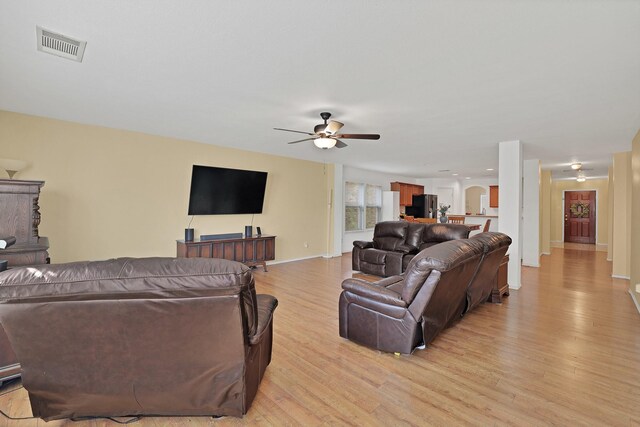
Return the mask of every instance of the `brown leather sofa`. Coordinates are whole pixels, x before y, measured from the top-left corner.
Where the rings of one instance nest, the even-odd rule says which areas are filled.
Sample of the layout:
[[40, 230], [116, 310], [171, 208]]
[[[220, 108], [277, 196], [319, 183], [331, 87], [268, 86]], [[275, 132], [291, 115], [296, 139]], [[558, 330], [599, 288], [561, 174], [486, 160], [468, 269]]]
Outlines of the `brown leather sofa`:
[[418, 346], [429, 344], [440, 331], [453, 324], [465, 313], [479, 303], [487, 300], [501, 260], [512, 239], [501, 233], [482, 233], [470, 239], [454, 240], [430, 246], [412, 258], [405, 273], [373, 282], [352, 278], [343, 281], [339, 304], [339, 332], [342, 337], [382, 351], [409, 354]]
[[387, 221], [375, 224], [373, 242], [361, 241], [354, 241], [354, 247], [352, 253], [352, 269], [356, 271], [386, 277], [400, 274], [405, 271], [413, 257], [419, 252], [424, 249], [442, 242], [458, 239], [465, 239], [469, 237], [469, 228], [463, 225], [455, 224], [428, 224], [403, 221]]
[[220, 415], [242, 416], [249, 409], [271, 357], [273, 313], [278, 301], [270, 295], [256, 295], [253, 276], [248, 267], [236, 262], [217, 259], [187, 258], [121, 258], [106, 261], [63, 264], [16, 269], [0, 273], [0, 319], [21, 364], [23, 383], [29, 394], [34, 416], [48, 420], [66, 418], [138, 415], [194, 416], [199, 415]]

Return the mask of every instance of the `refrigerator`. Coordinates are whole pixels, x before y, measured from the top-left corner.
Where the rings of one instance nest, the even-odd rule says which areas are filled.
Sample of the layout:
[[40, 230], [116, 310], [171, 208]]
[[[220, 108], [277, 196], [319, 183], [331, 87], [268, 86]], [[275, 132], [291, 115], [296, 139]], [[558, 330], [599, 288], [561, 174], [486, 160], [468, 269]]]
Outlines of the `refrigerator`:
[[412, 206], [407, 206], [405, 209], [406, 214], [413, 216], [417, 218], [436, 218], [438, 210], [437, 195], [427, 194], [420, 195], [412, 195]]

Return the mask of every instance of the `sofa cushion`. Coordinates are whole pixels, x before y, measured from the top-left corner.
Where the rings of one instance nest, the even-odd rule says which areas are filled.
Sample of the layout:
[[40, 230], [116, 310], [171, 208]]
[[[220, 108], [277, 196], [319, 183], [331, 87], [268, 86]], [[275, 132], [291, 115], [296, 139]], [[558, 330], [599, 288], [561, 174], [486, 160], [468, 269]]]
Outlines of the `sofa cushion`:
[[423, 240], [423, 235], [425, 227], [425, 224], [419, 223], [409, 223], [408, 225], [406, 239], [404, 244], [412, 246], [418, 249]]
[[407, 231], [408, 222], [404, 221], [389, 221], [376, 224], [374, 231], [374, 235], [373, 242], [376, 249], [391, 251], [395, 250], [397, 246], [404, 244]]
[[436, 242], [443, 242], [451, 240], [468, 239], [470, 231], [468, 227], [460, 224], [425, 224], [425, 228], [423, 236], [423, 242], [427, 243]]
[[384, 264], [387, 253], [386, 251], [377, 249], [369, 249], [361, 252], [361, 261], [371, 264]]

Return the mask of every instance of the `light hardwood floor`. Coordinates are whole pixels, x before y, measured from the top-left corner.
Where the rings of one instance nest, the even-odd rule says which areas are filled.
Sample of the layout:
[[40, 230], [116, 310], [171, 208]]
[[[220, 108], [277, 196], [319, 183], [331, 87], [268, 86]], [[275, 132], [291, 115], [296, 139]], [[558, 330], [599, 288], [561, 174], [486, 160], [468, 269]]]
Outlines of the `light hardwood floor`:
[[[322, 258], [270, 266], [269, 272], [255, 271], [258, 292], [274, 294], [280, 301], [275, 314], [273, 358], [251, 409], [244, 418], [145, 418], [135, 425], [146, 426], [219, 425], [447, 425], [575, 425], [618, 426], [640, 425], [640, 317], [627, 292], [628, 282], [610, 278], [610, 265], [602, 252], [554, 248], [551, 256], [542, 257], [540, 269], [524, 268], [522, 289], [512, 292], [502, 305], [485, 304], [474, 310], [455, 326], [441, 333], [427, 349], [399, 357], [365, 348], [340, 338], [338, 334], [338, 301], [341, 280], [352, 275], [349, 256], [327, 260]], [[0, 398], [0, 408], [14, 415], [30, 415], [27, 392], [20, 390]], [[104, 421], [71, 422], [9, 421], [0, 419], [0, 426], [115, 425]]]

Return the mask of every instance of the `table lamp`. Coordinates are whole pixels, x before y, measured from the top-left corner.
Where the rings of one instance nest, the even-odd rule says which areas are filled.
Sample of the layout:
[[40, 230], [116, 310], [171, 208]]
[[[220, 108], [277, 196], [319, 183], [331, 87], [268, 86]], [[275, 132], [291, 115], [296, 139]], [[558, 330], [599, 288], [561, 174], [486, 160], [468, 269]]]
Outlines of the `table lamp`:
[[13, 179], [13, 176], [18, 172], [22, 170], [27, 166], [26, 162], [21, 160], [7, 159], [0, 159], [0, 168], [4, 169], [7, 173], [10, 179]]

